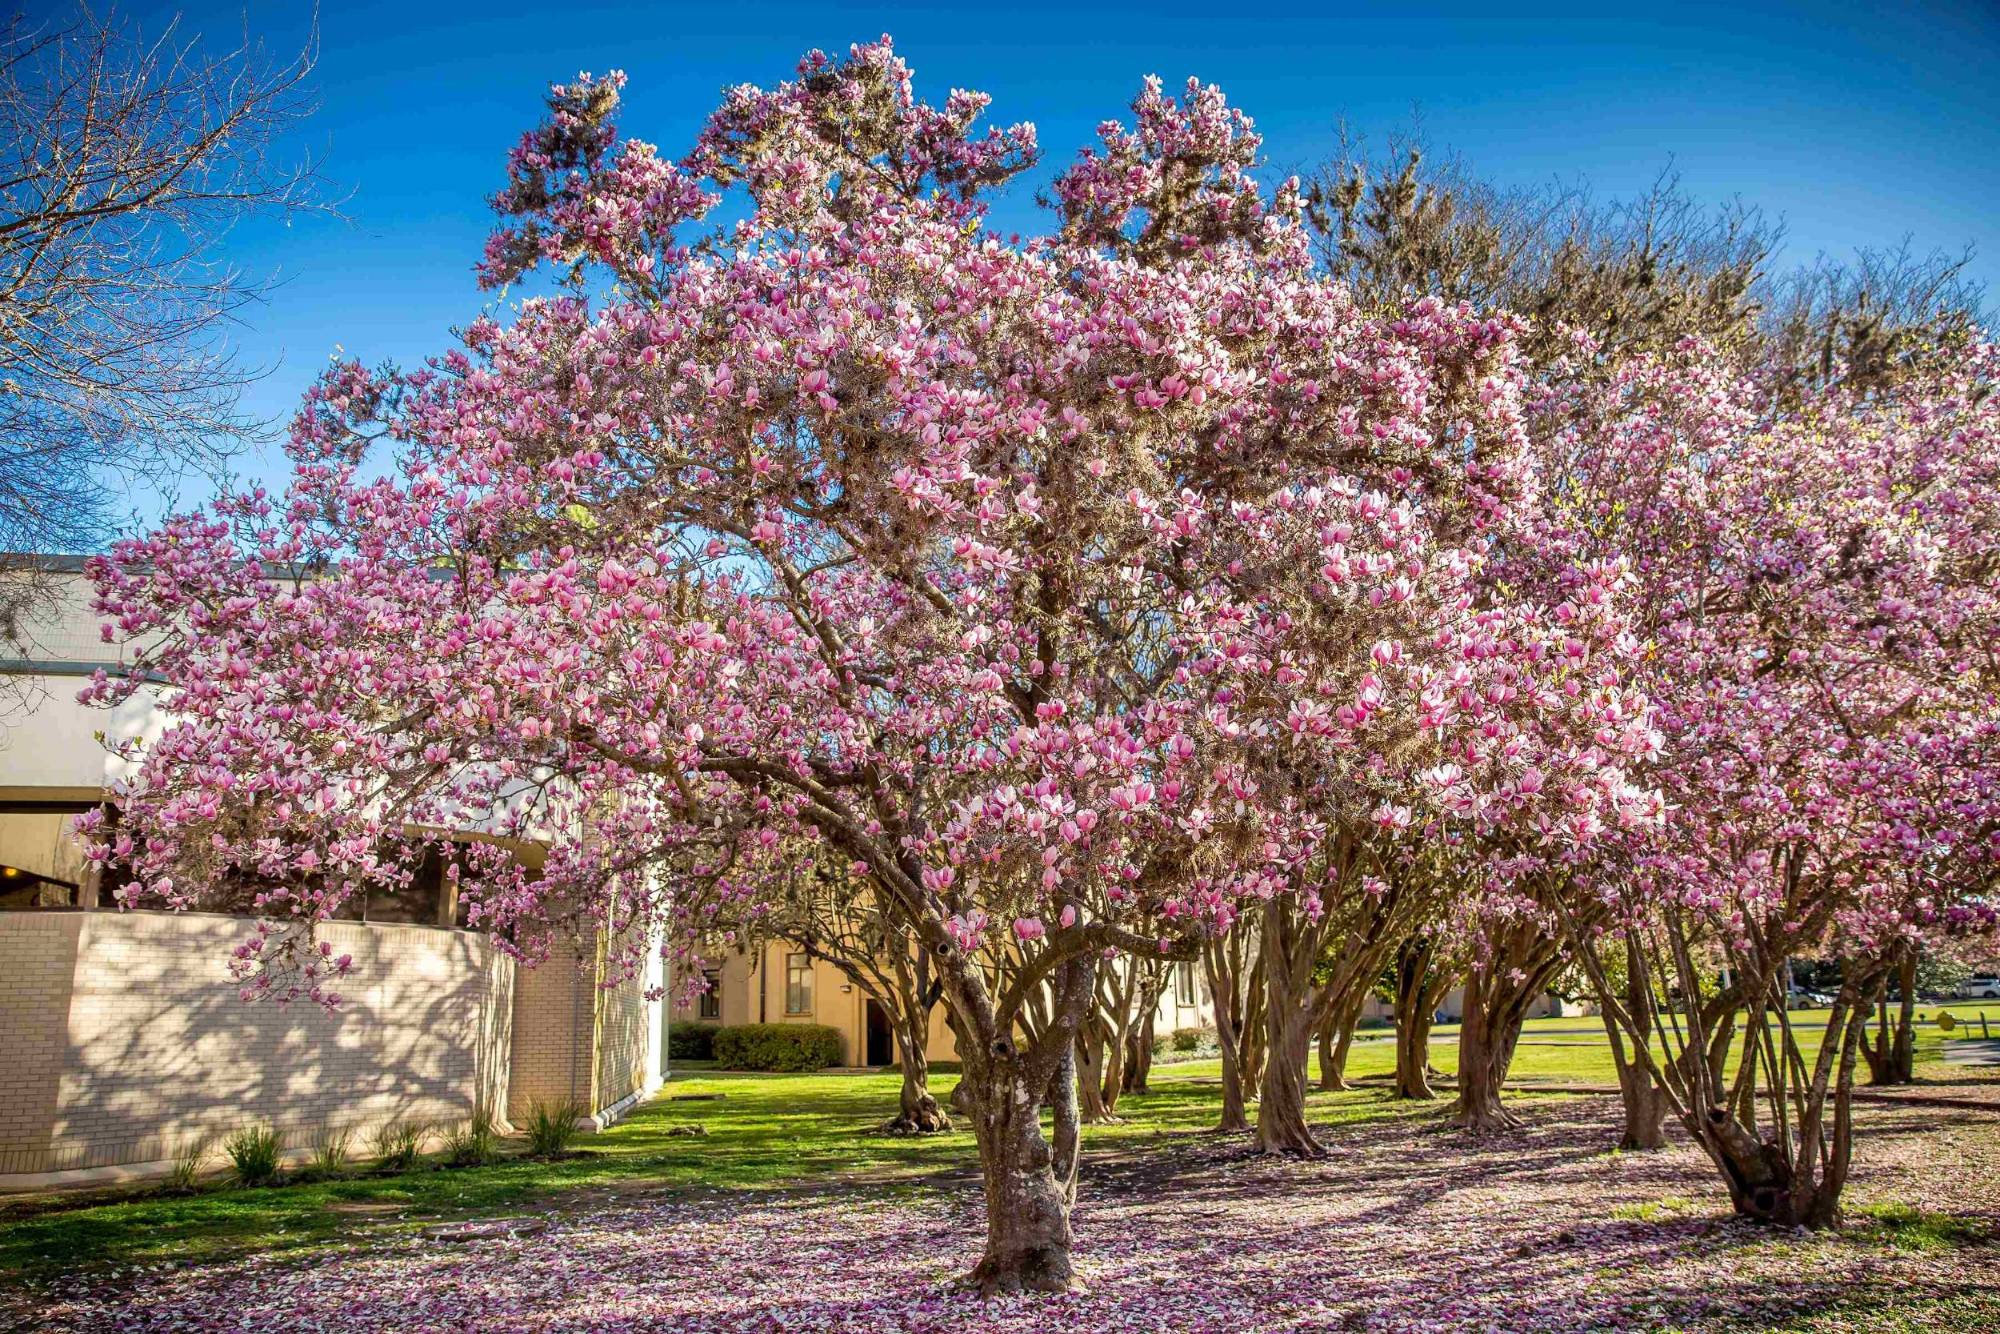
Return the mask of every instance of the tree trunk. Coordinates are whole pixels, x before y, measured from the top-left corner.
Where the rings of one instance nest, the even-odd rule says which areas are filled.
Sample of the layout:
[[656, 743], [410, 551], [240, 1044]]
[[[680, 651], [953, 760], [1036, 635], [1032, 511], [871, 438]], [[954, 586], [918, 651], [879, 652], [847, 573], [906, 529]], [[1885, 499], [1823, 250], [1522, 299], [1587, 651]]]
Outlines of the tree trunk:
[[1339, 1058], [1343, 1053], [1344, 1044], [1340, 1040], [1335, 1020], [1330, 1017], [1317, 1034], [1319, 1075], [1318, 1086], [1323, 1091], [1341, 1091], [1346, 1089], [1343, 1070], [1344, 1062]]
[[1869, 1068], [1869, 1084], [1877, 1086], [1909, 1084], [1914, 1080], [1914, 1031], [1916, 958], [1913, 953], [1897, 964], [1896, 977], [1902, 990], [1895, 1024], [1891, 1026], [1887, 996], [1877, 1002], [1877, 1034], [1872, 1044], [1864, 1034], [1861, 1049]]
[[1258, 1071], [1248, 1063], [1248, 1031], [1242, 987], [1244, 942], [1240, 933], [1247, 929], [1240, 923], [1225, 940], [1209, 942], [1204, 956], [1216, 1018], [1217, 1038], [1222, 1068], [1222, 1106], [1218, 1132], [1248, 1131], [1245, 1089], [1255, 1081]]
[[1129, 1044], [1123, 1079], [1125, 1092], [1143, 1094], [1149, 1092], [1149, 1080], [1155, 1040], [1156, 1015], [1150, 1008], [1135, 1031]]
[[1419, 937], [1405, 943], [1398, 952], [1395, 1009], [1396, 1040], [1395, 1095], [1398, 1099], [1433, 1100], [1436, 1096], [1430, 1082], [1430, 1036], [1438, 1002], [1448, 980], [1434, 968], [1436, 945], [1429, 937]]
[[1125, 1088], [1125, 1062], [1131, 1027], [1129, 1023], [1121, 1023], [1118, 1030], [1102, 1044], [1101, 1101], [1106, 1121], [1114, 1122], [1120, 1119], [1117, 1115], [1118, 1101]]
[[1658, 1087], [1649, 1070], [1641, 1063], [1620, 1064], [1618, 1071], [1624, 1115], [1624, 1127], [1619, 1146], [1622, 1150], [1634, 1151], [1662, 1149], [1666, 1146], [1665, 1121], [1670, 1109], [1670, 1103], [1664, 1091]]
[[1397, 1053], [1395, 1077], [1395, 1096], [1400, 1099], [1417, 1100], [1434, 1100], [1436, 1095], [1429, 1081], [1429, 1043], [1433, 1012], [1425, 1011], [1420, 1014], [1413, 1013], [1399, 1019], [1397, 1034]]
[[[1609, 1038], [1620, 1086], [1625, 1125], [1619, 1147], [1624, 1150], [1651, 1150], [1665, 1147], [1665, 1121], [1672, 1105], [1665, 1091], [1658, 1086], [1649, 1067], [1636, 1050], [1628, 1052], [1624, 1036], [1607, 1007], [1600, 1004], [1600, 1014]], [[1623, 1007], [1632, 1024], [1631, 1040], [1636, 1048], [1645, 1049], [1653, 1042], [1653, 1012], [1647, 963], [1635, 940], [1626, 939], [1626, 991]]]
[[1456, 1126], [1481, 1134], [1517, 1128], [1521, 1123], [1502, 1105], [1501, 1094], [1513, 1049], [1512, 1037], [1506, 1030], [1506, 1005], [1498, 978], [1475, 973], [1467, 979], [1459, 1041], [1458, 1096], [1452, 1119]]
[[921, 1019], [897, 1024], [894, 1032], [902, 1078], [899, 1114], [881, 1127], [884, 1133], [899, 1135], [924, 1135], [947, 1132], [953, 1128], [949, 1117], [928, 1088], [927, 1037]]
[[1221, 1051], [1222, 1071], [1222, 1108], [1217, 1130], [1224, 1132], [1245, 1131], [1249, 1129], [1244, 1092], [1245, 1081], [1241, 1063], [1241, 1043], [1234, 1034], [1226, 1030], [1219, 1017], [1218, 1028], [1218, 1045]]
[[1324, 1156], [1325, 1151], [1305, 1121], [1306, 1086], [1312, 1033], [1309, 1013], [1295, 1003], [1278, 1003], [1275, 998], [1267, 1010], [1267, 1047], [1256, 1126], [1257, 1146], [1263, 1154], [1316, 1157]]
[[[1070, 1212], [1074, 1203], [1080, 1151], [1080, 1118], [1076, 1056], [1078, 1036], [1091, 1017], [1097, 957], [1086, 955], [1059, 964], [1043, 992], [1049, 999], [1047, 1022], [1031, 1042], [1020, 1039], [1017, 1012], [1001, 1015], [992, 1006], [977, 964], [949, 955], [952, 1021], [965, 1071], [961, 1083], [972, 1086], [967, 1112], [979, 1148], [987, 1217], [987, 1232], [983, 1256], [963, 1282], [983, 1295], [1066, 1291], [1073, 1283]], [[1042, 1134], [1041, 1109], [1045, 1103], [1053, 1109], [1053, 1144]]]
[[[1041, 1132], [1039, 1111], [1044, 1090], [1029, 1090], [1014, 1079], [996, 1078], [980, 1091], [975, 1122], [987, 1207], [987, 1234], [984, 1254], [967, 1281], [982, 1294], [1067, 1291], [1073, 1281], [1069, 1191], [1055, 1171], [1055, 1154]], [[1065, 1061], [1059, 1081], [1075, 1088], [1074, 1067]], [[1058, 1092], [1054, 1097], [1059, 1109], [1065, 1096]], [[1073, 1167], [1074, 1146], [1065, 1151]], [[1059, 1136], [1063, 1116], [1058, 1110]]]
[[1116, 1120], [1104, 1096], [1104, 1058], [1106, 1043], [1095, 1019], [1086, 1021], [1075, 1042], [1074, 1073], [1079, 1095], [1081, 1120], [1085, 1124], [1107, 1124]]

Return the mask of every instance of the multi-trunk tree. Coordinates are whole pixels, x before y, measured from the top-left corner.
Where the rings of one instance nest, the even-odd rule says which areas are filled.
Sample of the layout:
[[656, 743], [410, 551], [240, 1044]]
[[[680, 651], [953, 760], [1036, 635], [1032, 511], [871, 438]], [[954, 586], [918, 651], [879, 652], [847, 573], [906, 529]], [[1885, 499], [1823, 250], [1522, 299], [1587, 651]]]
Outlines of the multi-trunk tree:
[[951, 1120], [929, 1089], [929, 1047], [932, 1019], [942, 1001], [942, 983], [929, 950], [901, 918], [895, 900], [877, 892], [871, 880], [851, 874], [851, 869], [824, 861], [780, 882], [765, 903], [766, 913], [755, 920], [752, 935], [773, 935], [839, 970], [848, 981], [881, 1008], [891, 1031], [902, 1081], [897, 1114], [882, 1124], [885, 1134], [928, 1135], [951, 1129]]
[[[1831, 381], [1805, 395], [1788, 375], [1732, 383], [1696, 350], [1623, 368], [1576, 394], [1590, 405], [1564, 429], [1567, 541], [1614, 544], [1631, 554], [1648, 588], [1649, 681], [1667, 743], [1659, 775], [1671, 812], [1664, 825], [1579, 866], [1567, 928], [1604, 1008], [1649, 1084], [1719, 1167], [1742, 1214], [1792, 1224], [1835, 1225], [1853, 1148], [1850, 1095], [1869, 1018], [1909, 951], [1955, 935], [1990, 930], [1996, 823], [1996, 588], [1993, 353], [1978, 347], [1945, 368], [1919, 367], [1891, 383]], [[1792, 959], [1837, 958], [1842, 978], [1832, 1008], [1808, 1037], [1785, 994]], [[1608, 913], [1626, 978], [1615, 981], [1586, 912]]]
[[[553, 932], [585, 928], [629, 967], [659, 941], [693, 964], [703, 941], [754, 927], [802, 874], [868, 885], [891, 957], [925, 960], [963, 1061], [960, 1108], [980, 1148], [988, 1231], [970, 1282], [985, 1292], [1067, 1289], [1080, 1145], [1079, 1050], [1112, 1052], [1100, 984], [1205, 956], [1242, 1108], [1246, 1026], [1262, 1005], [1260, 1143], [1313, 1153], [1303, 1095], [1323, 965], [1372, 987], [1412, 920], [1344, 907], [1397, 896], [1414, 849], [1450, 847], [1491, 903], [1533, 902], [1538, 924], [1602, 914], [1638, 933], [1671, 911], [1784, 928], [1719, 933], [1751, 1005], [1803, 931], [1783, 903], [1758, 917], [1675, 896], [1658, 850], [1656, 694], [1671, 694], [1689, 797], [1739, 777], [1764, 693], [1843, 703], [1763, 594], [1793, 575], [1769, 546], [1716, 601], [1658, 586], [1674, 543], [1625, 554], [1588, 509], [1575, 456], [1625, 468], [1679, 429], [1726, 441], [1746, 422], [1686, 383], [1665, 427], [1613, 398], [1528, 416], [1515, 319], [1430, 299], [1364, 308], [1314, 265], [1293, 185], [1266, 195], [1251, 176], [1259, 141], [1212, 87], [1170, 99], [1154, 82], [1054, 184], [1051, 234], [1018, 244], [987, 229], [984, 199], [1035, 159], [1032, 127], [977, 131], [983, 96], [924, 104], [886, 42], [805, 60], [792, 83], [733, 89], [680, 164], [617, 132], [618, 77], [563, 85], [512, 155], [481, 277], [494, 288], [559, 278], [418, 371], [333, 367], [294, 423], [288, 491], [230, 493], [95, 564], [101, 607], [132, 646], [133, 675], [91, 688], [105, 703], [162, 682], [171, 718], [97, 829], [96, 855], [130, 864], [126, 901], [187, 905], [205, 884], [245, 882], [266, 919], [233, 960], [247, 993], [332, 1002], [347, 969], [312, 933], [350, 894], [405, 878], [446, 830], [481, 833], [458, 862], [465, 911], [530, 963]], [[1839, 891], [1809, 929], [1882, 944], [1884, 891], [1979, 884], [1993, 663], [1983, 604], [1928, 593], [1990, 582], [1973, 438], [1949, 489], [1913, 473], [1881, 489], [1842, 587], [1873, 589], [1842, 643], [1921, 670], [1921, 708], [1871, 687], [1868, 728], [1809, 732], [1849, 794], [1889, 794], [1858, 855], [1802, 860], [1795, 821], [1730, 816], [1707, 800], [1702, 895], [1745, 865]], [[1670, 1066], [1657, 1074], [1691, 1125], [1711, 1109]], [[1675, 511], [1701, 533], [1752, 506]], [[1711, 648], [1728, 669], [1710, 689], [1693, 674]], [[1632, 627], [1696, 626], [1659, 648]], [[1803, 451], [1821, 423], [1769, 438]], [[1850, 875], [1893, 858], [1902, 881]]]

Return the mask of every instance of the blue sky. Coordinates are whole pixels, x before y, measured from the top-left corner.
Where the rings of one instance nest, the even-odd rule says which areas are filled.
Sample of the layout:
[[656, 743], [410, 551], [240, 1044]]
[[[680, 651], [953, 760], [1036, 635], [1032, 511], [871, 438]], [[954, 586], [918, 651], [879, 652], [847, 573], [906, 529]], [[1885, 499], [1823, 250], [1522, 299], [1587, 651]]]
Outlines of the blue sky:
[[[1698, 198], [1755, 202], [1786, 222], [1792, 260], [1913, 239], [1923, 248], [1980, 247], [1976, 275], [2000, 292], [2000, 5], [1657, 5], [1639, 17], [1606, 3], [1502, 12], [1503, 6], [1322, 5], [1292, 10], [1245, 5], [863, 6], [812, 4], [436, 3], [323, 0], [319, 114], [302, 137], [346, 193], [345, 219], [242, 227], [232, 239], [233, 258], [283, 282], [237, 337], [245, 358], [273, 369], [248, 398], [254, 412], [282, 417], [336, 346], [367, 360], [418, 361], [483, 308], [470, 272], [489, 224], [483, 200], [500, 183], [505, 150], [536, 117], [545, 84], [581, 71], [627, 70], [626, 129], [679, 157], [725, 84], [782, 80], [803, 51], [893, 33], [924, 95], [939, 101], [953, 85], [991, 92], [995, 119], [1038, 124], [1047, 173], [1067, 161], [1102, 119], [1122, 113], [1144, 74], [1215, 81], [1259, 122], [1274, 169], [1309, 165], [1333, 149], [1341, 120], [1377, 139], [1412, 126], [1502, 184], [1581, 179], [1606, 198], [1641, 190], [1671, 163]], [[279, 51], [304, 40], [307, 7], [253, 0], [175, 5], [136, 0], [126, 11], [152, 25], [180, 9], [187, 29], [227, 40], [245, 24]], [[1034, 226], [1033, 184], [1017, 186], [996, 217], [1008, 228]], [[245, 471], [274, 478], [279, 459], [246, 459]]]

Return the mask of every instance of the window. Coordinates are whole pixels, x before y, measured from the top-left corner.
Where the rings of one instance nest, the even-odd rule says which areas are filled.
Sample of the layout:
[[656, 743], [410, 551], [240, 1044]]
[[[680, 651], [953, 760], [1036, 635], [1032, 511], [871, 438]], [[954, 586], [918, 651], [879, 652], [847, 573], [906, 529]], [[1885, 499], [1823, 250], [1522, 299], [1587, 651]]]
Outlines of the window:
[[1192, 1006], [1196, 1004], [1196, 991], [1194, 970], [1191, 962], [1183, 961], [1177, 965], [1175, 973], [1175, 997], [1177, 1005]]
[[785, 1012], [789, 1015], [805, 1015], [813, 1013], [813, 975], [809, 957], [801, 952], [787, 955], [786, 963], [785, 994]]
[[703, 974], [708, 988], [700, 996], [698, 1002], [698, 1018], [704, 1020], [717, 1020], [721, 1019], [720, 987], [721, 981], [719, 971], [709, 970]]

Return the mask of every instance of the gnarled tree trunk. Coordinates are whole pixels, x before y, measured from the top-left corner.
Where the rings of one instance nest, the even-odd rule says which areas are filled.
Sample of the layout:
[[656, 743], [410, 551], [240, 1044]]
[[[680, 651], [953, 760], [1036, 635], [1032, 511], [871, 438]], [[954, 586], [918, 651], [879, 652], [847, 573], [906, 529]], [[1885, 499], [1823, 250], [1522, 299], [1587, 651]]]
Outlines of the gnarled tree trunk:
[[1915, 995], [1917, 960], [1913, 952], [1907, 954], [1896, 963], [1895, 975], [1901, 994], [1893, 1027], [1886, 996], [1876, 1002], [1877, 1020], [1872, 1042], [1864, 1032], [1861, 1048], [1869, 1069], [1869, 1084], [1877, 1086], [1908, 1084], [1914, 1079], [1914, 1049]]
[[987, 1234], [984, 1254], [967, 1281], [984, 1294], [1067, 1291], [1072, 1281], [1070, 1207], [1067, 1184], [1056, 1175], [1054, 1150], [1042, 1134], [1040, 1120], [1041, 1092], [1003, 1074], [983, 1081], [974, 1118], [987, 1206]]
[[[968, 1116], [979, 1148], [987, 1211], [985, 1251], [965, 1283], [983, 1294], [1067, 1291], [1073, 1281], [1070, 1220], [1080, 1149], [1080, 1124], [1074, 1056], [1079, 1030], [1088, 1019], [1094, 995], [1096, 956], [1086, 955], [1058, 963], [1047, 982], [1046, 1022], [1032, 1041], [1024, 1041], [997, 1018], [975, 964], [954, 959], [952, 1022], [959, 1039]], [[1053, 1143], [1042, 1134], [1040, 1110], [1045, 1102], [1053, 1108]]]
[[1502, 1105], [1501, 1096], [1513, 1048], [1506, 1024], [1506, 1002], [1490, 993], [1498, 991], [1475, 973], [1466, 986], [1459, 1041], [1458, 1094], [1452, 1123], [1476, 1133], [1487, 1133], [1516, 1128], [1521, 1123]]
[[1127, 1057], [1124, 1069], [1123, 1087], [1125, 1092], [1143, 1094], [1149, 1092], [1149, 1080], [1156, 1036], [1156, 1006], [1148, 1006], [1141, 1021], [1135, 1028], [1128, 1043]]
[[[1651, 1064], [1627, 1046], [1627, 1035], [1613, 1017], [1609, 1007], [1599, 1005], [1600, 1015], [1609, 1039], [1620, 1088], [1624, 1120], [1620, 1149], [1637, 1151], [1665, 1147], [1665, 1121], [1672, 1103], [1653, 1076]], [[1648, 1049], [1654, 1040], [1653, 1006], [1647, 990], [1651, 983], [1644, 958], [1633, 939], [1627, 938], [1625, 1013], [1630, 1017], [1632, 1044]]]
[[1359, 1020], [1360, 1011], [1365, 1005], [1369, 991], [1360, 987], [1332, 1012], [1321, 1027], [1319, 1038], [1319, 1087], [1325, 1091], [1342, 1091], [1349, 1087], [1344, 1076]]
[[1521, 1123], [1502, 1104], [1501, 1095], [1522, 1027], [1534, 998], [1544, 991], [1561, 962], [1561, 938], [1544, 920], [1521, 916], [1488, 937], [1489, 956], [1469, 971], [1465, 981], [1460, 1040], [1457, 1101], [1453, 1114], [1453, 1124], [1478, 1134], [1513, 1129]]
[[1108, 1044], [1099, 1023], [1094, 1018], [1084, 1023], [1075, 1043], [1074, 1069], [1082, 1122], [1086, 1124], [1105, 1124], [1116, 1119], [1105, 1097], [1105, 1055]]
[[887, 1134], [920, 1135], [946, 1132], [952, 1129], [952, 1122], [930, 1090], [928, 1080], [927, 1034], [920, 1021], [905, 1017], [895, 1024], [895, 1038], [902, 1079], [899, 1114], [882, 1127]]
[[1318, 1157], [1326, 1152], [1305, 1121], [1306, 1088], [1311, 1039], [1310, 1015], [1297, 1005], [1272, 1004], [1266, 1013], [1267, 1051], [1255, 1131], [1258, 1147], [1263, 1153]]

